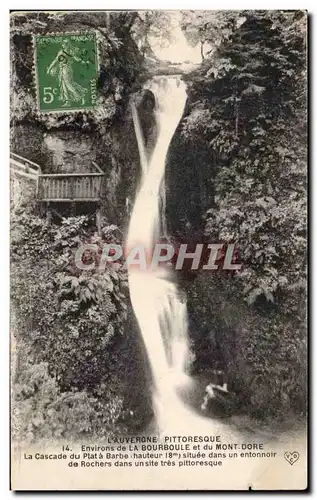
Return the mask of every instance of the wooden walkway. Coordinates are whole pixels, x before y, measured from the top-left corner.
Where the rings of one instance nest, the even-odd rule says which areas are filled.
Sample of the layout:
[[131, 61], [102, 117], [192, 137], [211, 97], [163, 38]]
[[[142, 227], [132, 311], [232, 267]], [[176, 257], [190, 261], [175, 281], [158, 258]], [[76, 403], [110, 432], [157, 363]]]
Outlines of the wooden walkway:
[[39, 202], [99, 202], [104, 192], [104, 183], [105, 177], [103, 172], [95, 163], [94, 165], [99, 171], [96, 173], [73, 173], [43, 174], [39, 165], [14, 153], [10, 153], [10, 170], [13, 175], [11, 177], [11, 190], [17, 189], [17, 183], [24, 178], [36, 181], [36, 197]]

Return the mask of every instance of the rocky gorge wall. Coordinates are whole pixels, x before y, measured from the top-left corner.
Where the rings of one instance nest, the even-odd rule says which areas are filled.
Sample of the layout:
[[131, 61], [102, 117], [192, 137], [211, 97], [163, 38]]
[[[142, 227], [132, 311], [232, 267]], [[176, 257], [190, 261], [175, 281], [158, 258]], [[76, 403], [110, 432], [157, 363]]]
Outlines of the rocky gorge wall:
[[[128, 31], [124, 31], [124, 25], [114, 16], [109, 26], [109, 14], [105, 13], [99, 15], [78, 13], [66, 13], [62, 16], [43, 13], [36, 16], [16, 15], [12, 17], [12, 28], [11, 47], [12, 51], [11, 84], [11, 151], [39, 164], [44, 173], [55, 173], [96, 172], [94, 162], [105, 172], [106, 188], [102, 208], [104, 215], [109, 222], [125, 226], [132, 205], [139, 174], [139, 158], [129, 103], [132, 95], [141, 88], [143, 82], [146, 78], [146, 72], [143, 68], [143, 58]], [[70, 32], [80, 30], [96, 29], [98, 34], [99, 58], [99, 72], [98, 85], [99, 105], [92, 111], [38, 114], [35, 97], [35, 83], [32, 38], [30, 34], [44, 34], [48, 32]]]

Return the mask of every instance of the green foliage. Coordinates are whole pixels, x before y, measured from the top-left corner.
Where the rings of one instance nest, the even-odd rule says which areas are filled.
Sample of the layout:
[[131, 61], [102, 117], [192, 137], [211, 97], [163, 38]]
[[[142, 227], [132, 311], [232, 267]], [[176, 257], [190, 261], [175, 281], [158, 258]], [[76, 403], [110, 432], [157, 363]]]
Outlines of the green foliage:
[[306, 332], [298, 317], [282, 315], [273, 305], [270, 310], [265, 309], [265, 315], [261, 310], [252, 308], [241, 300], [240, 283], [233, 278], [225, 280], [217, 275], [205, 275], [202, 271], [193, 283], [188, 286], [188, 310], [190, 321], [192, 346], [196, 356], [193, 366], [193, 372], [220, 369], [227, 373], [229, 380], [229, 390], [235, 394], [240, 407], [251, 415], [261, 419], [272, 418], [284, 421], [291, 414], [303, 415], [306, 407], [307, 381], [306, 356], [307, 349]]
[[67, 392], [61, 392], [57, 379], [49, 374], [48, 363], [43, 362], [31, 364], [32, 354], [23, 341], [19, 344], [19, 357], [23, 360], [19, 364], [19, 373], [15, 382], [14, 389], [13, 416], [13, 437], [19, 441], [36, 442], [43, 439], [57, 439], [80, 440], [93, 434], [101, 438], [111, 433], [122, 412], [122, 398], [114, 396], [103, 386], [103, 400], [101, 405], [100, 399], [89, 394], [86, 390], [80, 391], [73, 389]]
[[158, 46], [159, 47], [163, 47], [171, 41], [171, 16], [169, 12], [156, 10], [157, 11], [140, 11], [135, 14], [135, 21], [133, 25], [132, 32], [133, 39], [135, 40], [142, 54], [152, 57], [154, 56], [152, 47]]
[[204, 45], [207, 44], [208, 48], [207, 55], [212, 52], [231, 35], [232, 32], [242, 21], [238, 18], [242, 18], [243, 14], [238, 11], [183, 11], [181, 14], [181, 26], [188, 41], [194, 47], [200, 43], [202, 60], [205, 60]]
[[[302, 28], [306, 17], [301, 13], [269, 13], [246, 11], [244, 22], [218, 50], [217, 57], [208, 61], [197, 74], [205, 77], [203, 82], [194, 80], [192, 91], [195, 97], [202, 92], [217, 96], [212, 105], [202, 97], [193, 107], [184, 124], [183, 134], [192, 141], [200, 141], [212, 151], [215, 190], [214, 205], [206, 214], [206, 233], [216, 241], [236, 243], [242, 253], [245, 268], [239, 277], [244, 284], [244, 293], [249, 303], [253, 303], [262, 294], [273, 303], [276, 294], [296, 288], [305, 278], [306, 181], [305, 120], [305, 48]], [[211, 79], [206, 81], [206, 75], [213, 75]]]
[[[98, 268], [91, 271], [80, 271], [74, 264], [74, 253], [80, 244], [92, 236], [87, 216], [75, 217], [62, 220], [61, 224], [49, 224], [39, 217], [24, 212], [15, 214], [12, 219], [12, 275], [11, 290], [13, 307], [15, 311], [18, 351], [21, 343], [26, 344], [32, 355], [33, 363], [25, 367], [15, 388], [18, 410], [24, 416], [29, 415], [30, 426], [22, 432], [25, 439], [48, 437], [49, 421], [55, 422], [50, 432], [57, 436], [79, 436], [86, 432], [97, 434], [108, 430], [111, 421], [113, 429], [117, 418], [121, 418], [125, 411], [122, 407], [123, 393], [116, 367], [118, 360], [115, 345], [123, 335], [126, 327], [128, 306], [127, 299], [127, 275], [122, 269], [108, 267], [99, 273]], [[104, 233], [110, 235], [117, 228], [110, 226], [104, 228]], [[85, 412], [85, 419], [78, 418]]]

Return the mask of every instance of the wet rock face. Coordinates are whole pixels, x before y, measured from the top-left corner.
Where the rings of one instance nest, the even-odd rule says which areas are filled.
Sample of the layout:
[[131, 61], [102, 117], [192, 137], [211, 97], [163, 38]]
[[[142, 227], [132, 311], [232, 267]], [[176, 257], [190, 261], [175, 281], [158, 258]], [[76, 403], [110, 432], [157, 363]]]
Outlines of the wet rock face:
[[144, 89], [142, 93], [141, 102], [140, 100], [139, 106], [140, 110], [145, 114], [146, 113], [153, 113], [155, 108], [155, 97], [152, 91], [148, 89]]
[[12, 127], [11, 134], [11, 151], [21, 156], [25, 157], [41, 166], [46, 164], [50, 161], [47, 150], [44, 145], [44, 130], [35, 124], [27, 123], [22, 124], [17, 124]]
[[203, 243], [202, 238], [204, 226], [203, 218], [207, 210], [212, 206], [213, 200], [213, 195], [212, 182], [213, 184], [212, 171], [213, 166], [210, 159], [206, 157], [204, 153], [184, 139], [181, 133], [182, 125], [182, 121], [177, 129], [170, 145], [166, 166], [166, 174], [165, 178], [166, 186], [166, 215], [168, 230], [171, 235], [181, 242], [194, 243]]
[[146, 89], [144, 93], [143, 99], [141, 103], [140, 109], [141, 123], [144, 133], [145, 144], [148, 156], [150, 157], [156, 142], [157, 138], [157, 125], [155, 115], [155, 96], [150, 90]]
[[105, 197], [102, 201], [102, 209], [107, 220], [114, 224], [126, 226], [132, 209], [137, 183], [140, 175], [139, 156], [131, 115], [127, 112], [124, 117], [117, 120], [110, 126], [104, 127], [99, 131], [87, 131], [76, 128], [66, 130], [53, 128], [48, 130], [35, 123], [28, 122], [15, 125], [12, 131], [11, 144], [11, 151], [39, 164], [43, 173], [51, 174], [58, 173], [82, 173], [97, 172], [94, 162], [105, 172]]
[[85, 133], [78, 130], [57, 130], [55, 129], [47, 130], [43, 127], [39, 127], [36, 123], [24, 123], [16, 125], [13, 129], [11, 148], [13, 152], [39, 164], [44, 173], [53, 173], [92, 172], [96, 170], [91, 161], [97, 161], [98, 149], [96, 146], [97, 141], [97, 135], [93, 133]]

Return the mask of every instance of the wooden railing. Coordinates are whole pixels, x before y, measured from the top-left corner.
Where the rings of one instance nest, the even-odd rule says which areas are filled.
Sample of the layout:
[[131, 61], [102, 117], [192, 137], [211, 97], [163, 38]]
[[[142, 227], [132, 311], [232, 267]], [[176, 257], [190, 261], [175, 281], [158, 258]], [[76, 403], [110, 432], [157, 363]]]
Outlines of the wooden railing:
[[73, 173], [71, 174], [40, 174], [38, 180], [38, 191], [37, 196], [39, 201], [51, 202], [49, 201], [60, 202], [87, 201], [99, 201], [102, 195], [104, 187], [104, 174], [100, 173], [87, 173], [83, 174]]
[[33, 162], [16, 154], [11, 152], [10, 155], [10, 168], [12, 173], [19, 178], [26, 178], [36, 180], [37, 200], [47, 202], [99, 201], [103, 193], [104, 187], [104, 174], [100, 167], [93, 162], [93, 166], [100, 172], [94, 173], [42, 174], [40, 166]]
[[12, 172], [20, 176], [32, 179], [37, 180], [38, 175], [41, 173], [41, 169], [39, 165], [21, 156], [14, 153], [10, 152], [10, 168]]

